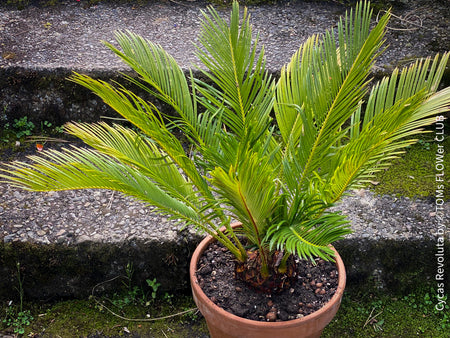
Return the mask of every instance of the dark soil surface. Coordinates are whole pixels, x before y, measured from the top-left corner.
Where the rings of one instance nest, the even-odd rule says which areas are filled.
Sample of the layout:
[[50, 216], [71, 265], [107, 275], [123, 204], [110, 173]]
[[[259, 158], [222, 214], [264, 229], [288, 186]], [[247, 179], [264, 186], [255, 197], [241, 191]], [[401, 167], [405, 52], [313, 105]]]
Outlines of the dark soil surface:
[[231, 313], [244, 318], [260, 321], [285, 321], [303, 317], [316, 311], [325, 305], [334, 294], [337, 287], [338, 279], [337, 266], [333, 263], [317, 259], [315, 267], [310, 261], [297, 260], [298, 271], [295, 282], [287, 289], [279, 293], [265, 294], [248, 287], [243, 281], [234, 278], [234, 261], [231, 253], [219, 244], [214, 244], [207, 249], [200, 260], [197, 273], [199, 284], [207, 296], [218, 306]]
[[51, 136], [46, 140], [42, 140], [36, 141], [29, 139], [18, 141], [15, 146], [12, 142], [1, 147], [0, 148], [0, 162], [22, 161], [27, 160], [27, 156], [39, 155], [41, 151], [37, 147], [38, 144], [42, 145], [42, 150], [56, 150], [60, 151], [64, 148], [71, 148], [72, 146], [81, 147], [88, 147], [83, 141], [67, 134]]

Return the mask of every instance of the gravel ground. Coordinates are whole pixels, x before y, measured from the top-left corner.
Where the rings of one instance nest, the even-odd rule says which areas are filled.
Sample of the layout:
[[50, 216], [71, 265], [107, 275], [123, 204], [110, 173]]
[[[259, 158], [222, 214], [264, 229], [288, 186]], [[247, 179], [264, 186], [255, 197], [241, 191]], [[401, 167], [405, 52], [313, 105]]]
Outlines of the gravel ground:
[[[200, 11], [205, 9], [207, 4], [204, 0], [184, 1], [159, 1], [136, 7], [131, 4], [100, 4], [87, 8], [80, 2], [69, 0], [63, 5], [40, 8], [30, 7], [21, 11], [0, 7], [0, 67], [16, 66], [31, 69], [45, 69], [64, 68], [87, 71], [92, 70], [121, 70], [125, 68], [111, 52], [99, 43], [100, 39], [114, 43], [114, 31], [128, 29], [160, 44], [186, 69], [196, 62], [195, 49], [192, 42], [196, 43], [201, 14]], [[316, 33], [321, 33], [337, 23], [339, 16], [345, 13], [346, 7], [336, 2], [280, 1], [273, 5], [249, 6], [254, 31], [260, 33], [260, 43], [265, 45], [268, 69], [272, 71], [279, 70], [307, 37]], [[448, 30], [450, 23], [450, 11], [447, 1], [415, 0], [396, 1], [404, 5], [395, 7], [393, 12], [396, 16], [391, 21], [387, 39], [390, 49], [380, 60], [378, 68], [390, 68], [390, 63], [397, 63], [397, 59], [405, 62], [414, 57], [423, 57], [450, 49]], [[218, 8], [221, 15], [229, 16], [229, 8]]]
[[[69, 244], [82, 242], [88, 240], [110, 243], [135, 239], [148, 240], [157, 238], [163, 241], [175, 239], [177, 231], [177, 225], [163, 217], [152, 212], [152, 208], [119, 193], [96, 190], [70, 191], [42, 193], [25, 191], [3, 184], [0, 188], [0, 240], [5, 242], [18, 241], [45, 243], [62, 243]], [[388, 196], [377, 196], [367, 189], [350, 192], [335, 208], [342, 211], [350, 219], [354, 232], [348, 238], [393, 239], [402, 240], [417, 239], [435, 236], [438, 226], [435, 203], [431, 200], [413, 200], [408, 198]], [[450, 203], [445, 203], [442, 224], [450, 224]], [[450, 238], [449, 232], [446, 238]]]

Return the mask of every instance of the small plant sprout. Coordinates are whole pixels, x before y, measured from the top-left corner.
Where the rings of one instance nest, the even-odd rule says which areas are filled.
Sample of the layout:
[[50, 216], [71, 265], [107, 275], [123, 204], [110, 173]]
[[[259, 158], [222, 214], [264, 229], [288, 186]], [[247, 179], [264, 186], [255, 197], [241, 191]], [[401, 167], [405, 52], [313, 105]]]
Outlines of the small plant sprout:
[[156, 281], [156, 278], [152, 279], [154, 280], [147, 279], [146, 281], [149, 287], [150, 286], [152, 288], [152, 292], [151, 295], [152, 299], [155, 299], [157, 294], [157, 290], [158, 290], [161, 284]]
[[30, 311], [23, 309], [23, 299], [24, 295], [23, 284], [23, 279], [21, 276], [20, 268], [20, 264], [18, 261], [16, 265], [17, 270], [17, 274], [18, 286], [16, 289], [19, 295], [19, 306], [13, 306], [13, 301], [9, 301], [6, 309], [6, 313], [3, 322], [8, 327], [12, 327], [14, 332], [14, 333], [22, 335], [25, 331], [25, 328], [30, 325], [33, 318]]

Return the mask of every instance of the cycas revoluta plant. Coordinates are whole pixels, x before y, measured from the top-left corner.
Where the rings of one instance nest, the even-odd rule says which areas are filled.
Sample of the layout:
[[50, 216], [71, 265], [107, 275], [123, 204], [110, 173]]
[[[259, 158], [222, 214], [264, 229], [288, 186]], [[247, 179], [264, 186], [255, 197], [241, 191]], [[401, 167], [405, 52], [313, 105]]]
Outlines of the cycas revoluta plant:
[[[41, 156], [29, 156], [35, 163], [15, 162], [6, 165], [2, 175], [4, 182], [29, 190], [42, 191], [95, 188], [116, 190], [153, 205], [160, 211], [204, 231], [213, 236], [235, 255], [237, 275], [266, 290], [275, 287], [270, 281], [279, 275], [292, 272], [294, 262], [289, 257], [333, 259], [333, 251], [328, 245], [351, 232], [344, 215], [326, 210], [350, 189], [371, 178], [374, 172], [384, 169], [392, 159], [415, 141], [412, 137], [434, 121], [434, 115], [446, 110], [450, 102], [450, 88], [437, 91], [449, 54], [419, 61], [402, 71], [397, 70], [373, 86], [369, 86], [372, 66], [383, 49], [385, 29], [390, 17], [389, 11], [371, 30], [371, 11], [369, 2], [360, 3], [338, 24], [337, 33], [332, 29], [308, 39], [282, 70], [278, 81], [271, 77], [265, 69], [264, 47], [259, 48], [254, 39], [246, 8], [241, 17], [238, 3], [234, 1], [229, 24], [211, 6], [203, 17], [197, 55], [203, 66], [198, 68], [207, 80], [203, 81], [186, 75], [171, 56], [161, 47], [131, 32], [117, 32], [116, 37], [120, 48], [104, 43], [139, 75], [138, 79], [124, 75], [127, 80], [173, 107], [175, 114], [169, 116], [162, 113], [152, 104], [117, 83], [108, 83], [75, 73], [70, 80], [89, 88], [141, 131], [135, 131], [117, 124], [95, 123], [68, 123], [64, 129], [93, 147], [43, 151]], [[189, 154], [172, 132], [174, 128], [181, 130], [191, 145]], [[242, 223], [242, 228], [233, 230], [229, 224], [234, 219]]]

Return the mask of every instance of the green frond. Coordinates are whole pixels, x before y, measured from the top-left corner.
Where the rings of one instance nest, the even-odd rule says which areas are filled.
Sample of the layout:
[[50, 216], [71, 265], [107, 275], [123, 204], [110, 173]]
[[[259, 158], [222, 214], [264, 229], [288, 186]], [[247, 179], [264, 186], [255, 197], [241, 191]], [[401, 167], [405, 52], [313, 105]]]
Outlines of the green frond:
[[122, 87], [117, 88], [106, 82], [93, 79], [88, 76], [75, 73], [70, 79], [75, 82], [80, 84], [89, 89], [102, 98], [104, 102], [137, 127], [160, 147], [171, 159], [175, 163], [182, 169], [196, 187], [212, 198], [212, 196], [205, 180], [198, 172], [193, 162], [187, 156], [181, 143], [170, 131], [167, 127], [155, 106]]
[[217, 168], [211, 172], [211, 182], [222, 199], [222, 203], [231, 207], [231, 210], [243, 224], [246, 233], [251, 243], [260, 243], [267, 226], [267, 219], [269, 219], [280, 198], [279, 189], [275, 180], [275, 172], [268, 159], [259, 157], [258, 154], [253, 154], [249, 153], [245, 160], [236, 167], [231, 167], [228, 173], [221, 168]]
[[[366, 92], [367, 79], [375, 58], [378, 54], [382, 45], [386, 25], [389, 19], [389, 13], [385, 15], [373, 29], [369, 32], [370, 16], [370, 6], [367, 2], [357, 8], [354, 20], [351, 15], [338, 25], [338, 32], [340, 47], [336, 47], [334, 40], [334, 31], [327, 32], [321, 40], [317, 35], [309, 38], [292, 58], [289, 64], [283, 68], [277, 88], [277, 100], [275, 106], [276, 117], [280, 127], [280, 131], [288, 152], [294, 152], [297, 164], [299, 180], [298, 184], [301, 189], [309, 185], [308, 181], [322, 164], [324, 158], [333, 153], [333, 148], [345, 135], [342, 126], [358, 108], [360, 102]], [[353, 27], [361, 28], [358, 32]]]
[[274, 87], [273, 82], [265, 70], [264, 48], [257, 56], [257, 41], [252, 40], [252, 30], [246, 8], [241, 19], [240, 16], [239, 5], [234, 2], [229, 25], [211, 6], [207, 13], [203, 12], [202, 29], [199, 39], [200, 44], [197, 48], [197, 55], [206, 68], [198, 67], [214, 85], [208, 84], [202, 81], [197, 81], [197, 89], [206, 99], [201, 101], [210, 110], [222, 110], [222, 116], [223, 122], [238, 138], [247, 134], [251, 126], [253, 133], [258, 134], [269, 127], [270, 115], [273, 103], [273, 93]]
[[450, 104], [450, 88], [446, 88], [439, 92], [433, 93], [442, 75], [450, 54], [446, 53], [439, 59], [437, 55], [430, 68], [430, 59], [419, 61], [399, 74], [398, 70], [394, 70], [391, 76], [385, 78], [374, 86], [369, 97], [362, 123], [357, 111], [353, 117], [349, 141], [337, 150], [335, 155], [328, 161], [327, 166], [321, 168], [326, 181], [323, 189], [328, 192], [327, 201], [333, 202], [339, 199], [346, 190], [354, 185], [359, 185], [362, 180], [366, 180], [376, 172], [389, 166], [391, 160], [404, 151], [405, 148], [417, 142], [412, 137], [419, 133], [423, 132], [422, 128], [434, 122], [436, 114], [448, 111]]
[[123, 32], [118, 31], [115, 35], [117, 41], [122, 51], [107, 42], [103, 43], [123, 60], [127, 64], [139, 75], [141, 81], [129, 76], [125, 76], [126, 78], [170, 105], [185, 119], [186, 123], [190, 123], [195, 117], [195, 113], [190, 90], [186, 76], [173, 57], [166, 52], [162, 47], [136, 34], [129, 31]]
[[333, 250], [328, 245], [342, 238], [351, 232], [348, 222], [344, 216], [337, 213], [326, 213], [318, 218], [309, 219], [297, 224], [289, 225], [284, 224], [280, 225], [273, 225], [267, 232], [268, 237], [270, 237], [270, 248], [284, 249], [288, 252], [297, 255], [302, 258], [313, 260], [315, 256], [327, 260], [333, 260], [334, 254]]
[[169, 157], [144, 135], [139, 135], [134, 131], [117, 124], [110, 126], [103, 122], [95, 124], [81, 123], [70, 123], [65, 126], [67, 132], [81, 139], [88, 145], [105, 154], [141, 171], [145, 175], [151, 178], [157, 185], [162, 186], [172, 195], [182, 200], [194, 196], [194, 192], [192, 185], [180, 172], [178, 168]]
[[110, 157], [93, 150], [74, 147], [63, 151], [50, 150], [42, 152], [42, 156], [29, 156], [35, 164], [31, 164], [18, 161], [6, 165], [9, 170], [1, 169], [0, 177], [5, 178], [13, 185], [24, 189], [36, 191], [51, 191], [81, 189], [106, 189], [119, 191], [155, 206], [165, 213], [181, 217], [186, 220], [198, 220], [198, 215], [193, 207], [174, 198], [162, 190], [146, 176], [136, 169], [116, 161]]
[[[414, 64], [401, 71], [399, 77], [399, 70], [395, 68], [391, 76], [385, 78], [374, 86], [367, 101], [367, 106], [365, 110], [362, 128], [371, 123], [374, 124], [382, 123], [378, 120], [386, 120], [386, 114], [382, 113], [392, 107], [396, 103], [422, 93], [422, 98], [436, 91], [448, 61], [449, 53], [445, 53], [441, 58], [437, 53], [430, 67], [431, 58], [421, 60], [417, 60]], [[432, 115], [437, 112], [434, 110], [428, 115]], [[428, 111], [427, 106], [421, 109]], [[397, 121], [392, 119], [391, 125]]]

